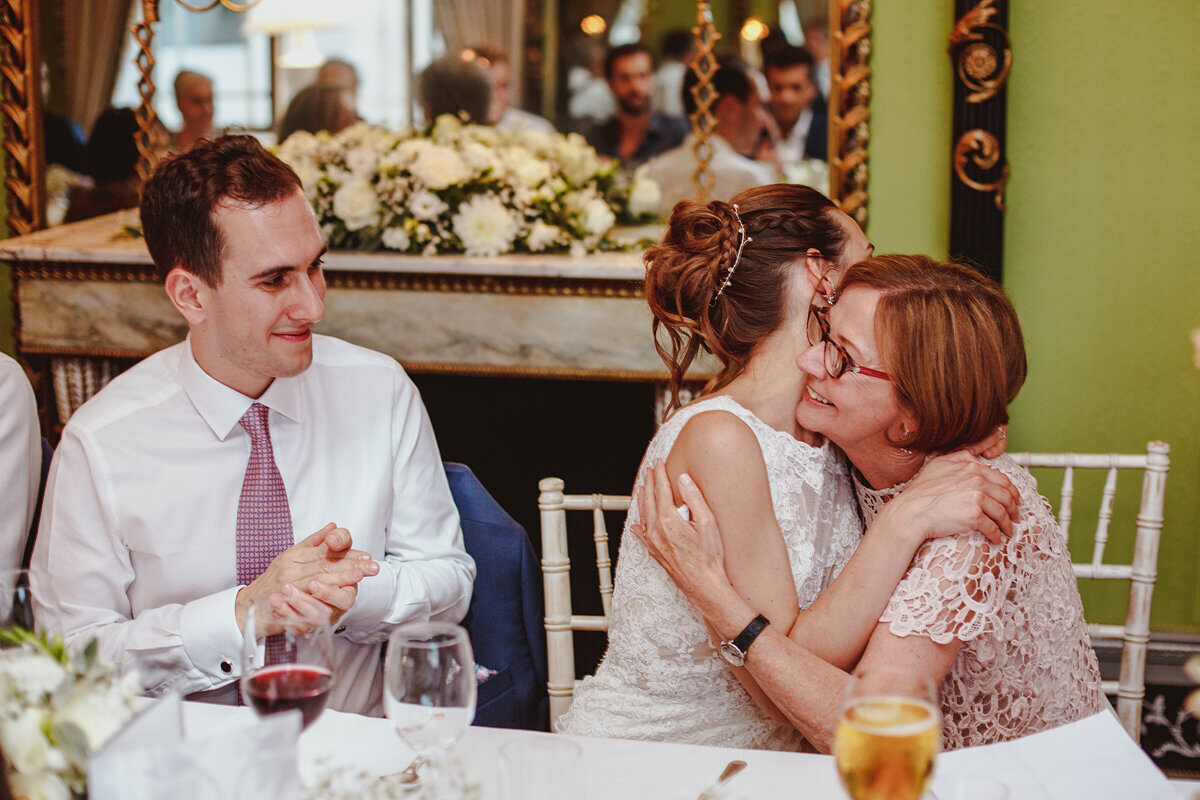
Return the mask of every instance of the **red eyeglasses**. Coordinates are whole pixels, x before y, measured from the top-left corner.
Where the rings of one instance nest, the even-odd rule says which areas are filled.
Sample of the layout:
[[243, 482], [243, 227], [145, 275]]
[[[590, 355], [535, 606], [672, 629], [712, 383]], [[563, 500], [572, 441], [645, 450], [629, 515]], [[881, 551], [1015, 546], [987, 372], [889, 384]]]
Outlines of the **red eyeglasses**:
[[828, 308], [811, 305], [807, 325], [807, 334], [809, 343], [814, 346], [820, 342], [824, 342], [824, 365], [830, 378], [838, 379], [848, 372], [856, 373], [870, 377], [891, 381], [891, 377], [885, 371], [857, 365], [844, 348], [830, 338], [830, 324], [828, 318]]

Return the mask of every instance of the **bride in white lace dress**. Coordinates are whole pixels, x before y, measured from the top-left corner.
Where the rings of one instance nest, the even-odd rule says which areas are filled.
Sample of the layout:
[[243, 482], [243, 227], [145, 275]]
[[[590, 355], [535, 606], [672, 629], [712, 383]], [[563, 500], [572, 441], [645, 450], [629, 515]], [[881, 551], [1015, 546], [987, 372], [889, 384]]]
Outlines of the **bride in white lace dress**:
[[[671, 414], [649, 445], [643, 465], [665, 460], [674, 474], [687, 473], [703, 488], [722, 523], [726, 561], [733, 583], [775, 625], [786, 632], [846, 568], [830, 596], [851, 597], [859, 608], [809, 622], [829, 633], [831, 659], [856, 657], [905, 566], [924, 537], [960, 528], [930, 523], [919, 491], [864, 538], [845, 460], [794, 423], [794, 409], [804, 381], [795, 361], [805, 347], [804, 326], [815, 279], [868, 255], [871, 246], [856, 225], [819, 193], [798, 185], [753, 189], [734, 198], [736, 203], [682, 204], [675, 209], [665, 241], [647, 252], [647, 295], [656, 324], [667, 336], [670, 348], [659, 346], [676, 388], [702, 342], [724, 365], [701, 399]], [[597, 672], [578, 687], [571, 709], [557, 721], [558, 732], [771, 749], [800, 749], [804, 740], [769, 703], [745, 672], [732, 670], [718, 654], [702, 619], [634, 535], [623, 536], [617, 563], [607, 653]], [[626, 521], [626, 529], [639, 522], [636, 501]], [[642, 491], [643, 475], [633, 489], [635, 501]], [[861, 557], [849, 562], [862, 540]]]
[[[1007, 420], [1006, 409], [1025, 379], [1025, 356], [1017, 315], [997, 285], [964, 266], [940, 264], [922, 256], [880, 256], [855, 265], [845, 271], [835, 304], [810, 316], [810, 347], [799, 360], [809, 379], [795, 418], [806, 427], [830, 437], [852, 462], [866, 521], [887, 514], [904, 498], [928, 454], [962, 446]], [[929, 542], [921, 548], [883, 611], [857, 668], [899, 668], [923, 672], [940, 686], [945, 749], [1003, 741], [1074, 721], [1107, 708], [1064, 538], [1030, 475], [1004, 455], [990, 462], [1011, 479], [1019, 494], [1019, 513], [1004, 544], [990, 543], [973, 531]], [[693, 486], [679, 485], [697, 524], [685, 523], [675, 509], [662, 467], [643, 495], [644, 542], [716, 633], [729, 636], [742, 628], [757, 609], [726, 578], [718, 524]], [[846, 678], [843, 664], [827, 663], [811, 640], [768, 628], [743, 660], [747, 671], [799, 731], [820, 750], [829, 746], [836, 717], [837, 699]]]

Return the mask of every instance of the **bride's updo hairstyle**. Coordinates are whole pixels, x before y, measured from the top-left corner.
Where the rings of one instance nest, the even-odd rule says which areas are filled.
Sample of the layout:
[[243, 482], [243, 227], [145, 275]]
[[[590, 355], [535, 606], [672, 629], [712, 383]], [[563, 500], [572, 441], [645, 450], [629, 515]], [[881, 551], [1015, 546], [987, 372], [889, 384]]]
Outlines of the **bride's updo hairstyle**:
[[751, 188], [736, 195], [730, 202], [714, 201], [704, 204], [687, 199], [675, 205], [664, 240], [646, 251], [645, 293], [653, 318], [654, 345], [670, 372], [671, 399], [668, 412], [680, 406], [679, 391], [686, 372], [702, 348], [720, 360], [722, 368], [704, 387], [705, 393], [720, 390], [742, 373], [756, 345], [776, 330], [785, 319], [788, 281], [797, 270], [803, 270], [806, 251], [813, 247], [831, 262], [839, 263], [846, 234], [834, 214], [838, 208], [821, 193], [806, 186], [780, 184]]

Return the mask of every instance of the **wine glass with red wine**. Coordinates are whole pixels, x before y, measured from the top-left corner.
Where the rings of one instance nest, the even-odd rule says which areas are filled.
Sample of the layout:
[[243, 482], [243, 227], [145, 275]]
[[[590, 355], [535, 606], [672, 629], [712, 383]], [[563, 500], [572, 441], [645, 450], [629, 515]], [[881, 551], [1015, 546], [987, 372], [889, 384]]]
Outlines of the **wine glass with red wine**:
[[[252, 606], [243, 627], [243, 643], [241, 688], [243, 700], [262, 716], [294, 709], [302, 713], [302, 727], [306, 728], [319, 717], [326, 704], [333, 678], [333, 644], [330, 624], [304, 620], [272, 620], [270, 635], [263, 636], [264, 625]], [[273, 633], [274, 628], [282, 626], [282, 630]]]

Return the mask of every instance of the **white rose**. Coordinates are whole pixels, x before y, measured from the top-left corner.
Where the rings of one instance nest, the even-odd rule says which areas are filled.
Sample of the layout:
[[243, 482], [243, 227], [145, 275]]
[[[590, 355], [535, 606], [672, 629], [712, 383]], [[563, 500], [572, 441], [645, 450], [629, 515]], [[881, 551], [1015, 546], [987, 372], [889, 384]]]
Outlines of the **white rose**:
[[576, 186], [580, 186], [586, 182], [600, 170], [601, 163], [594, 149], [576, 132], [560, 139], [556, 148], [556, 156], [567, 179]]
[[527, 236], [526, 243], [531, 252], [540, 252], [553, 245], [560, 243], [563, 239], [563, 233], [562, 229], [538, 219], [534, 223]]
[[425, 185], [433, 189], [443, 189], [455, 184], [464, 182], [471, 177], [471, 171], [461, 157], [451, 148], [439, 145], [432, 145], [420, 151], [416, 159], [410, 167], [412, 174]]
[[382, 236], [382, 242], [384, 246], [392, 250], [407, 251], [410, 246], [411, 242], [409, 234], [400, 226], [392, 226], [384, 230]]
[[321, 170], [313, 163], [311, 159], [305, 158], [297, 162], [290, 164], [300, 179], [305, 196], [311, 202], [316, 195], [318, 184], [322, 175]]
[[661, 190], [657, 182], [647, 176], [644, 170], [639, 168], [634, 174], [633, 182], [631, 186], [629, 200], [629, 213], [635, 217], [647, 214], [657, 214], [662, 200]]
[[343, 184], [333, 196], [333, 212], [341, 219], [347, 230], [356, 231], [379, 223], [379, 203], [374, 191], [369, 182], [359, 178], [352, 178]]
[[509, 251], [518, 231], [518, 222], [514, 215], [499, 198], [489, 195], [477, 195], [461, 205], [453, 220], [453, 231], [463, 243], [467, 255], [490, 256]]
[[395, 148], [394, 155], [395, 162], [400, 166], [405, 167], [418, 159], [422, 153], [430, 148], [434, 147], [433, 143], [426, 139], [422, 138], [415, 138], [403, 141]]
[[477, 174], [481, 174], [490, 169], [493, 174], [501, 169], [501, 163], [492, 149], [476, 141], [466, 141], [461, 148], [462, 158], [471, 169]]
[[20, 773], [31, 775], [44, 771], [64, 768], [66, 764], [64, 757], [51, 743], [44, 732], [44, 725], [48, 718], [47, 713], [37, 708], [27, 707], [16, 716], [4, 720], [0, 725], [0, 746], [13, 769]]
[[13, 793], [15, 797], [31, 800], [72, 800], [73, 796], [67, 784], [59, 775], [49, 771], [34, 775], [14, 774], [9, 776]]
[[431, 133], [433, 139], [439, 141], [453, 137], [461, 131], [463, 127], [463, 123], [455, 116], [450, 114], [442, 114], [435, 121]]
[[588, 202], [582, 210], [580, 217], [581, 224], [585, 231], [594, 236], [600, 236], [609, 231], [616, 222], [616, 216], [606, 201], [599, 198], [594, 198]]
[[352, 149], [346, 153], [345, 159], [347, 167], [354, 175], [367, 178], [375, 171], [379, 162], [378, 151], [366, 146], [361, 146]]
[[422, 190], [413, 193], [408, 200], [408, 207], [413, 217], [422, 220], [433, 220], [448, 209], [448, 205], [432, 192]]
[[133, 714], [132, 702], [120, 692], [119, 687], [102, 687], [85, 680], [75, 684], [53, 713], [52, 722], [56, 737], [66, 754], [73, 762], [83, 764], [88, 756], [110, 739]]
[[279, 147], [279, 157], [287, 163], [293, 163], [302, 158], [308, 158], [314, 156], [318, 151], [320, 144], [316, 136], [307, 131], [296, 131], [287, 138]]

